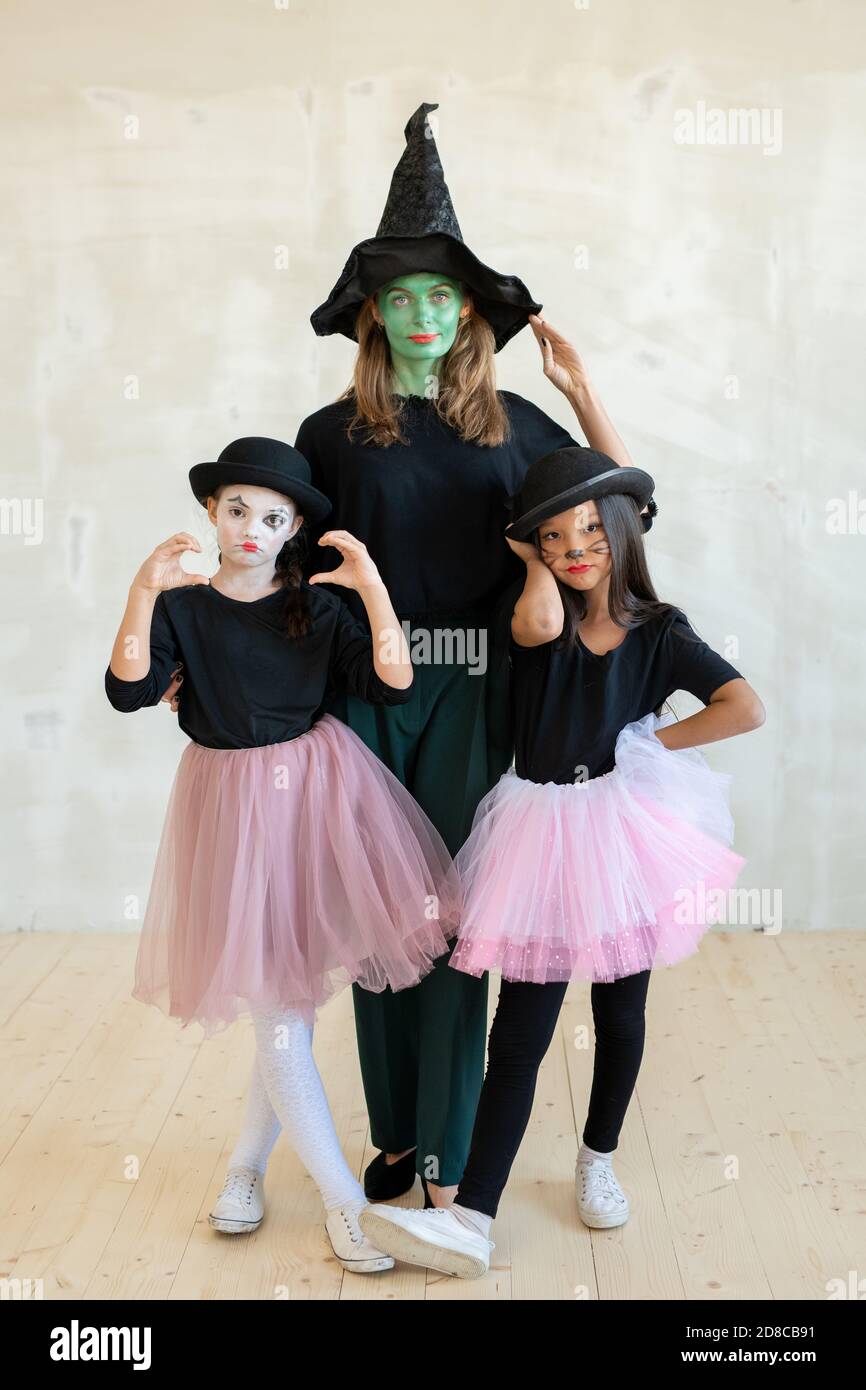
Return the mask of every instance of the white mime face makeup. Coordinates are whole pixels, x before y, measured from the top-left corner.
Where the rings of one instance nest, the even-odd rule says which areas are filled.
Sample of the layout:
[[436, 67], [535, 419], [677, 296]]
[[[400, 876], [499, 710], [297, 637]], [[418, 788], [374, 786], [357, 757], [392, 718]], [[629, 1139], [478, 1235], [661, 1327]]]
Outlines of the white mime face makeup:
[[273, 568], [277, 557], [285, 543], [295, 535], [303, 523], [303, 516], [293, 498], [267, 488], [244, 483], [224, 485], [217, 501], [212, 497], [208, 499], [208, 517], [215, 526], [223, 565], [235, 566], [242, 569]]

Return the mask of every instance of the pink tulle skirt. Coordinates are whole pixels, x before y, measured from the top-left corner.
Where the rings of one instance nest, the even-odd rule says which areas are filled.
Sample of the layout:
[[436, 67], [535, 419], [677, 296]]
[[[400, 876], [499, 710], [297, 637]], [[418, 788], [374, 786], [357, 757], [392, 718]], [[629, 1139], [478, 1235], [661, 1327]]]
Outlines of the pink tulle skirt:
[[373, 992], [414, 986], [447, 950], [460, 918], [460, 884], [443, 839], [402, 784], [349, 727], [327, 713], [306, 733], [287, 742], [247, 749], [221, 750], [190, 743], [182, 754], [169, 800], [138, 950], [132, 996], [188, 1023], [196, 1019], [210, 1036], [251, 1007], [294, 1007], [312, 1022], [317, 1007], [353, 981]]
[[667, 750], [653, 734], [673, 718], [650, 715], [624, 727], [617, 739], [614, 770], [595, 779], [563, 785], [525, 780], [509, 769], [479, 804], [469, 837], [455, 857], [464, 893], [462, 920], [450, 966], [474, 975], [496, 969], [508, 980], [541, 983], [579, 979], [607, 982], [654, 967], [673, 965], [696, 951], [702, 935], [718, 916], [725, 892], [733, 886], [746, 860], [732, 850], [733, 824], [728, 804], [729, 776], [712, 771], [698, 749]]

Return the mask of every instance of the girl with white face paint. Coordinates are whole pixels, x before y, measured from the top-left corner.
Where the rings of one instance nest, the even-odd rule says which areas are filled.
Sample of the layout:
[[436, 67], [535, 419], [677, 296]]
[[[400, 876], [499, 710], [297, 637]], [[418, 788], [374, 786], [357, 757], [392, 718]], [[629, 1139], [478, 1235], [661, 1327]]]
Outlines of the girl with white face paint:
[[[116, 709], [127, 712], [158, 703], [173, 671], [183, 668], [178, 697], [179, 725], [188, 736], [169, 800], [137, 956], [133, 996], [188, 1024], [195, 1019], [209, 1035], [249, 1011], [255, 1030], [256, 1057], [243, 1132], [229, 1161], [227, 1179], [209, 1220], [218, 1231], [254, 1231], [263, 1220], [263, 1178], [268, 1157], [281, 1127], [321, 1191], [332, 1248], [345, 1268], [361, 1273], [390, 1268], [394, 1262], [364, 1237], [357, 1220], [367, 1198], [342, 1154], [311, 1048], [316, 1008], [353, 981], [374, 992], [415, 986], [445, 951], [459, 921], [458, 879], [443, 840], [403, 786], [350, 729], [323, 709], [326, 692], [342, 683], [362, 700], [396, 705], [408, 700], [413, 679], [408, 649], [382, 579], [364, 544], [343, 529], [321, 537], [342, 556], [338, 568], [303, 580], [304, 522], [327, 516], [331, 503], [310, 481], [309, 467], [300, 452], [276, 440], [249, 437], [227, 446], [217, 461], [194, 466], [190, 484], [217, 531], [221, 567], [211, 580], [181, 569], [181, 555], [202, 548], [192, 535], [180, 532], [159, 545], [136, 572], [105, 677], [106, 694]], [[357, 593], [371, 626], [368, 633], [338, 597], [316, 586], [324, 578]]]

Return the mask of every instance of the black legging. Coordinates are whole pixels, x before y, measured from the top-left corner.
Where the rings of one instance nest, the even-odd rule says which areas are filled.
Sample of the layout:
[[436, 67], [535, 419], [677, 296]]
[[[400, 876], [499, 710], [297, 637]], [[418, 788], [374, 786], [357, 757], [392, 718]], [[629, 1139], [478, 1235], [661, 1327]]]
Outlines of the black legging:
[[[502, 980], [498, 1003], [488, 1041], [488, 1065], [474, 1124], [470, 1153], [455, 1199], [461, 1205], [496, 1217], [499, 1200], [529, 1121], [540, 1064], [550, 1045], [568, 983], [534, 984]], [[583, 1142], [599, 1152], [614, 1151], [642, 1061], [645, 1032], [645, 1007], [650, 969], [609, 983], [592, 983], [591, 1002], [595, 1029], [595, 1050], [592, 1086]]]

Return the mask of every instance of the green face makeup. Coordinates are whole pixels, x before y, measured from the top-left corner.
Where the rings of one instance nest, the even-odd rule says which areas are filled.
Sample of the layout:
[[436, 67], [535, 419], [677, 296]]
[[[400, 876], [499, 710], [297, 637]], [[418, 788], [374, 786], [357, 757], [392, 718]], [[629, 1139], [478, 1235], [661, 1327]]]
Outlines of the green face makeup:
[[454, 342], [465, 297], [459, 282], [435, 272], [419, 272], [394, 278], [376, 292], [376, 301], [390, 348], [394, 370], [403, 394], [424, 394], [424, 379], [433, 373], [435, 361], [449, 351]]

